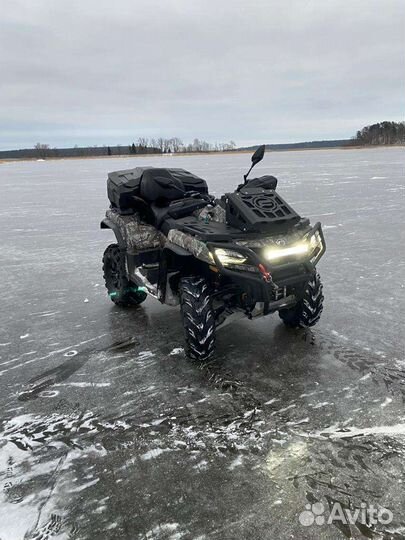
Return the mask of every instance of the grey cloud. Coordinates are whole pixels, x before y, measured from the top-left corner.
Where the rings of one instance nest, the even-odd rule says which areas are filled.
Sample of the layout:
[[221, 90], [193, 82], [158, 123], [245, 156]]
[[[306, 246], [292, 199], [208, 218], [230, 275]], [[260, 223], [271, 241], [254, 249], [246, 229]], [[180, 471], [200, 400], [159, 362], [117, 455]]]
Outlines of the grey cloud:
[[234, 139], [238, 143], [291, 141], [349, 136], [365, 124], [378, 120], [403, 118], [405, 70], [403, 66], [405, 5], [401, 0], [312, 1], [290, 0], [242, 2], [238, 0], [204, 1], [89, 0], [82, 2], [75, 0], [14, 0], [3, 5], [0, 23], [0, 147], [31, 146], [38, 140], [55, 145], [126, 142], [143, 135], [151, 137], [177, 135], [188, 141], [195, 136], [214, 141]]

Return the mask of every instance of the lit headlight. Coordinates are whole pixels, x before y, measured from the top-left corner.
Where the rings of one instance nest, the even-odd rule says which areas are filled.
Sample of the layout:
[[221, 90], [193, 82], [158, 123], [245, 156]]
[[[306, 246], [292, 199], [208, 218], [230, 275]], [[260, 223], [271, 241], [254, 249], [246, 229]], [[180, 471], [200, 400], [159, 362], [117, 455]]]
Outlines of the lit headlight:
[[310, 248], [309, 244], [306, 240], [305, 242], [301, 242], [289, 247], [281, 248], [267, 248], [264, 253], [264, 256], [267, 260], [272, 261], [283, 257], [295, 255], [302, 255], [307, 254]]
[[219, 248], [220, 249], [215, 249], [215, 254], [218, 258], [221, 264], [225, 266], [229, 264], [233, 265], [242, 264], [247, 260], [242, 254], [237, 252], [237, 251]]

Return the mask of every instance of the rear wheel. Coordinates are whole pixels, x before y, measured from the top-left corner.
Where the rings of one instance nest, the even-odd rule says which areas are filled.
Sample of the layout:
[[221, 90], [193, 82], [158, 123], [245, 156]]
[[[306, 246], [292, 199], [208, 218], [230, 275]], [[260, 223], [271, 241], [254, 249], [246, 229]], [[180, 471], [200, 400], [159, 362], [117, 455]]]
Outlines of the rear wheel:
[[198, 360], [205, 360], [209, 358], [213, 355], [215, 346], [215, 320], [209, 288], [207, 281], [203, 278], [199, 277], [186, 277], [181, 279], [179, 286], [180, 296], [180, 301], [182, 320], [185, 334], [186, 352], [189, 357]]
[[312, 276], [305, 289], [303, 298], [293, 308], [281, 310], [278, 312], [280, 317], [287, 326], [295, 328], [300, 327], [309, 327], [313, 326], [319, 321], [323, 308], [323, 302], [324, 298], [323, 293], [323, 287], [321, 282], [320, 275], [316, 272]]
[[124, 255], [117, 244], [111, 244], [106, 249], [103, 256], [103, 272], [106, 288], [111, 299], [116, 305], [123, 306], [131, 306], [140, 304], [146, 299], [147, 295], [143, 290], [141, 290], [127, 279], [125, 268], [125, 262]]

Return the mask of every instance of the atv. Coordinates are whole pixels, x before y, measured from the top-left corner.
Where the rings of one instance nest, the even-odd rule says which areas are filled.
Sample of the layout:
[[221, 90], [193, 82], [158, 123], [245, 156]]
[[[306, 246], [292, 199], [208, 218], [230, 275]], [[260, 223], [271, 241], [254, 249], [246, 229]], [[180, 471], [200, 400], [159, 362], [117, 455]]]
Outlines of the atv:
[[264, 158], [264, 144], [253, 154], [251, 167], [236, 190], [217, 199], [210, 195], [205, 180], [183, 169], [143, 167], [109, 173], [107, 183], [110, 206], [100, 227], [115, 232], [116, 242], [108, 246], [103, 257], [104, 280], [111, 300], [118, 306], [135, 306], [141, 304], [149, 295], [170, 306], [179, 305], [184, 329], [186, 352], [193, 359], [204, 360], [213, 356], [217, 329], [233, 314], [251, 319], [277, 312], [288, 327], [311, 327], [319, 321], [323, 306], [322, 284], [316, 266], [326, 249], [320, 222], [311, 227], [308, 219], [300, 217], [276, 191], [277, 179], [272, 175], [247, 180], [253, 167]]

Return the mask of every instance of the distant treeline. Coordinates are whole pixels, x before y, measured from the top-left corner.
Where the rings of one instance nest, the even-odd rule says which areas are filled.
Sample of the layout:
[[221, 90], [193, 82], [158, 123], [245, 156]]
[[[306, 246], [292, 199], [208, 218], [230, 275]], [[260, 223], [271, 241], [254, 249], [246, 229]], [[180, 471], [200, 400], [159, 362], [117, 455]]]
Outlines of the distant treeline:
[[[154, 139], [140, 138], [137, 142], [128, 145], [80, 147], [76, 146], [71, 148], [52, 148], [47, 144], [37, 143], [34, 148], [17, 150], [0, 151], [0, 158], [6, 159], [27, 158], [36, 159], [75, 157], [127, 156], [132, 155], [189, 153], [214, 152], [228, 152], [244, 150], [255, 150], [257, 146], [236, 148], [235, 142], [211, 144], [204, 140], [194, 139], [193, 143], [184, 145], [179, 138], [163, 139]], [[349, 139], [341, 140], [317, 141], [282, 144], [269, 144], [265, 146], [269, 150], [280, 150], [341, 147], [352, 143]]]
[[[350, 139], [326, 140], [294, 143], [276, 144], [267, 144], [265, 149], [274, 151], [283, 150], [329, 148], [374, 145], [386, 145], [405, 144], [405, 122], [397, 122], [386, 121], [368, 126], [367, 126], [358, 131], [356, 135]], [[257, 149], [258, 145], [239, 148], [236, 150], [249, 150], [253, 151]]]
[[[284, 150], [310, 149], [331, 148], [343, 147], [350, 144], [350, 139], [340, 139], [338, 140], [330, 140], [314, 141], [294, 143], [272, 144], [266, 144], [266, 150], [271, 150], [275, 151]], [[246, 150], [253, 151], [258, 148], [258, 145], [237, 148], [237, 150]]]
[[[229, 152], [241, 150], [255, 150], [258, 146], [242, 147], [237, 148], [234, 142], [212, 144], [196, 138], [192, 143], [184, 144], [179, 137], [150, 139], [141, 136], [137, 141], [127, 145], [78, 147], [66, 148], [51, 148], [49, 144], [37, 143], [33, 148], [16, 150], [0, 151], [0, 159], [32, 158], [33, 159], [60, 158], [64, 157], [117, 156], [154, 154], [196, 153], [207, 152]], [[351, 139], [328, 140], [281, 144], [266, 144], [266, 150], [283, 150], [329, 148], [372, 145], [382, 145], [405, 144], [405, 122], [397, 122], [386, 121], [364, 127]]]
[[140, 137], [136, 143], [134, 142], [128, 145], [80, 147], [76, 146], [72, 148], [51, 148], [49, 144], [37, 143], [34, 148], [17, 150], [0, 151], [0, 158], [8, 159], [21, 158], [35, 158], [39, 159], [68, 157], [113, 156], [155, 154], [169, 154], [183, 152], [216, 152], [231, 151], [235, 150], [236, 146], [234, 142], [210, 144], [206, 141], [195, 138], [192, 144], [184, 144], [178, 137], [151, 139]]
[[357, 145], [386, 145], [405, 144], [405, 122], [398, 122], [386, 121], [366, 126], [358, 132], [351, 142]]

